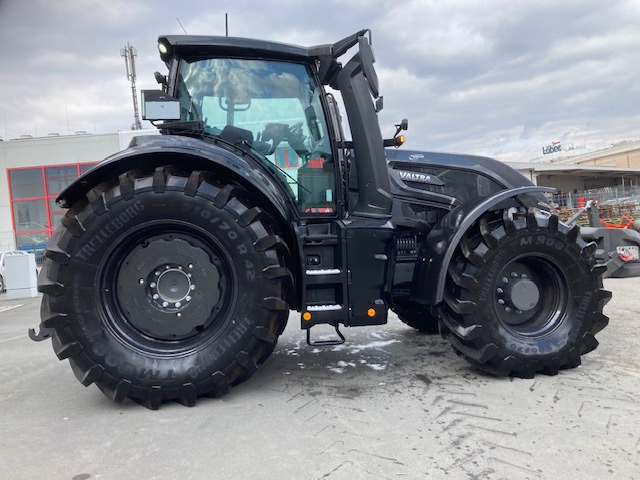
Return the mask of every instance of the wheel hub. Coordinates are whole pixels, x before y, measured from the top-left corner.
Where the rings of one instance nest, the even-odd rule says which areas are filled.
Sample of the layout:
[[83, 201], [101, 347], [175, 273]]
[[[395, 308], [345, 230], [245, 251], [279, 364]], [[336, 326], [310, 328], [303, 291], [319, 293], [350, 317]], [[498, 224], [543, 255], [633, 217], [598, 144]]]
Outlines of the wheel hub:
[[126, 256], [117, 275], [117, 294], [118, 303], [129, 324], [145, 334], [161, 340], [175, 340], [198, 334], [208, 326], [222, 308], [221, 301], [226, 283], [225, 270], [218, 256], [206, 251], [188, 238], [176, 235], [160, 236], [140, 242]]
[[161, 304], [164, 302], [173, 303], [179, 303], [184, 301], [190, 296], [192, 283], [190, 274], [185, 273], [181, 265], [175, 266], [166, 265], [164, 270], [158, 275], [154, 272], [153, 277], [157, 276], [157, 282], [151, 281], [149, 285], [152, 296], [155, 299]]
[[523, 325], [530, 321], [536, 314], [541, 301], [541, 297], [540, 288], [531, 269], [524, 264], [517, 262], [513, 262], [505, 267], [499, 274], [495, 296], [496, 306], [499, 316], [507, 325], [516, 326]]
[[510, 284], [505, 292], [506, 301], [512, 305], [517, 310], [523, 311], [528, 311], [532, 309], [537, 305], [540, 298], [540, 293], [536, 284], [527, 278], [520, 278]]
[[521, 257], [506, 264], [498, 274], [495, 285], [494, 308], [497, 318], [506, 328], [520, 335], [536, 335], [547, 329], [554, 328], [558, 319], [562, 318], [569, 293], [567, 287], [566, 281], [554, 265], [541, 256], [530, 255]]

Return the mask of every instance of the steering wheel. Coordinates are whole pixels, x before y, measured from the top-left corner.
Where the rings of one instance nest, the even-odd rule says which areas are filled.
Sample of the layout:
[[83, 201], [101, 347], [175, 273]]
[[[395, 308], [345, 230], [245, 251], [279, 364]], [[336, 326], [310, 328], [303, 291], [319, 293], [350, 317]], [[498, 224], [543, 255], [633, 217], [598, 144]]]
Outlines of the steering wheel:
[[274, 153], [277, 147], [285, 139], [294, 150], [306, 153], [307, 149], [304, 142], [306, 138], [303, 132], [303, 122], [301, 121], [290, 125], [282, 123], [268, 123], [265, 128], [260, 137], [260, 142], [272, 142], [266, 154], [267, 155]]
[[303, 122], [301, 121], [288, 126], [288, 131], [287, 140], [290, 146], [300, 155], [307, 152], [309, 150], [305, 144], [306, 137], [303, 132]]

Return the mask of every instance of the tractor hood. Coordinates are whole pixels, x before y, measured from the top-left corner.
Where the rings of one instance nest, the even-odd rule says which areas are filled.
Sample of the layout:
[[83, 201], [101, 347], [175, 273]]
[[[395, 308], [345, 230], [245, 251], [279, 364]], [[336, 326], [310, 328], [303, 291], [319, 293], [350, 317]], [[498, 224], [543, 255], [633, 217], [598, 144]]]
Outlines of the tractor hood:
[[397, 149], [386, 149], [392, 193], [395, 197], [419, 197], [440, 203], [447, 203], [451, 206], [486, 197], [501, 190], [533, 185], [527, 178], [509, 166], [492, 158], [469, 155], [453, 154]]

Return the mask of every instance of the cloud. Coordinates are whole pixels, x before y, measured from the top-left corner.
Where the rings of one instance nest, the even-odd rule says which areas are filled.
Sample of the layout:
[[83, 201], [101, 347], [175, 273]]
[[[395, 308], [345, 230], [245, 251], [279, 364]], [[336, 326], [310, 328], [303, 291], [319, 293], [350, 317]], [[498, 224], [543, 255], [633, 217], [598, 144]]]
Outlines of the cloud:
[[386, 0], [308, 2], [301, 0], [239, 0], [229, 3], [190, 0], [149, 2], [128, 0], [86, 1], [7, 0], [0, 2], [0, 42], [11, 47], [0, 49], [0, 135], [40, 134], [70, 129], [105, 132], [127, 129], [132, 123], [131, 91], [119, 51], [128, 41], [137, 48], [138, 89], [157, 87], [152, 75], [155, 70], [166, 71], [156, 52], [156, 40], [159, 35], [183, 33], [176, 16], [189, 34], [225, 35], [224, 11], [229, 13], [229, 34], [306, 45], [331, 43], [362, 28], [371, 27], [385, 109], [379, 115], [384, 135], [393, 133], [393, 124], [408, 117], [407, 147], [490, 155], [509, 160], [526, 160], [539, 156], [540, 148], [555, 139], [594, 146], [638, 138], [639, 52], [640, 3], [635, 0], [582, 0], [518, 2], [504, 0], [470, 1], [409, 0], [400, 3]]

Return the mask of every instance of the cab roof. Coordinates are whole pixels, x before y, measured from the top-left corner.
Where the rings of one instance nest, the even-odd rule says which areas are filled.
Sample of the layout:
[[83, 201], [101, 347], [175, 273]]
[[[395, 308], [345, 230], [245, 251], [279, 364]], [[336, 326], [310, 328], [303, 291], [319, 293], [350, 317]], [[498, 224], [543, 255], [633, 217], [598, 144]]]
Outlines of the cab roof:
[[269, 58], [299, 61], [308, 61], [322, 55], [325, 48], [330, 49], [332, 45], [325, 45], [308, 48], [284, 43], [237, 37], [186, 35], [167, 35], [158, 37], [159, 44], [164, 44], [167, 48], [167, 53], [160, 55], [165, 61], [172, 57], [187, 57], [208, 56], [212, 55]]

